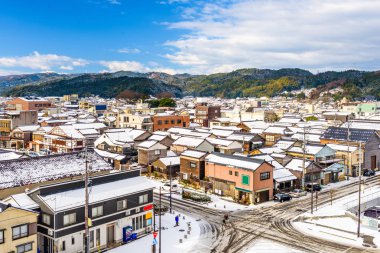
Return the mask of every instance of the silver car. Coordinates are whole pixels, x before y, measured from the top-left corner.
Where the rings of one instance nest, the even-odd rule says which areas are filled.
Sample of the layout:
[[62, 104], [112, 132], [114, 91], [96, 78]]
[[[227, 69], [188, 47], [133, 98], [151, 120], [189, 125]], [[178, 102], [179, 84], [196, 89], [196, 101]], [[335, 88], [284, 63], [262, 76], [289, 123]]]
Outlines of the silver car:
[[297, 198], [304, 196], [308, 195], [307, 194], [307, 192], [300, 189], [295, 189], [289, 193], [292, 197]]

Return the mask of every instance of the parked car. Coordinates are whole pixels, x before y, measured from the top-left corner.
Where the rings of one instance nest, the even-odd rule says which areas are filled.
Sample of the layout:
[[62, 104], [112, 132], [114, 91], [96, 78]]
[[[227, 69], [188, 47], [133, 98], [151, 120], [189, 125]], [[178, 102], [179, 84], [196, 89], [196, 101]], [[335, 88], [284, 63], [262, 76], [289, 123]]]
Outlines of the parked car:
[[375, 171], [374, 171], [370, 169], [366, 170], [365, 170], [363, 174], [363, 176], [369, 176], [367, 177], [374, 176], [375, 175]]
[[380, 207], [378, 206], [374, 206], [369, 208], [364, 211], [364, 216], [372, 218], [379, 219], [380, 217]]
[[307, 192], [300, 189], [295, 189], [289, 193], [292, 197], [297, 198], [304, 196], [308, 195], [307, 194]]
[[[172, 182], [172, 186], [171, 188], [172, 192], [177, 192], [179, 189], [177, 184], [173, 184]], [[165, 183], [163, 187], [162, 188], [167, 191], [170, 191], [170, 183]]]
[[273, 198], [273, 200], [281, 202], [288, 201], [290, 201], [292, 198], [293, 197], [288, 194], [284, 193], [277, 193], [279, 194], [275, 194]]
[[311, 192], [312, 190], [315, 191], [319, 191], [321, 190], [321, 186], [317, 183], [308, 183], [306, 186], [306, 191]]

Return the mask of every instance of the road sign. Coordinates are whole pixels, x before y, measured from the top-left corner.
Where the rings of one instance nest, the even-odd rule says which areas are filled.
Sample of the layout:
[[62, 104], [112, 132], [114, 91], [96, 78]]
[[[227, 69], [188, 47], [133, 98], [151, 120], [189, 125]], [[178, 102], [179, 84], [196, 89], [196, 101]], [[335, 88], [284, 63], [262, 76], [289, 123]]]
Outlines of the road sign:
[[156, 238], [154, 238], [152, 244], [153, 245], [157, 245], [157, 241]]
[[158, 232], [153, 232], [153, 234], [154, 240], [157, 236]]

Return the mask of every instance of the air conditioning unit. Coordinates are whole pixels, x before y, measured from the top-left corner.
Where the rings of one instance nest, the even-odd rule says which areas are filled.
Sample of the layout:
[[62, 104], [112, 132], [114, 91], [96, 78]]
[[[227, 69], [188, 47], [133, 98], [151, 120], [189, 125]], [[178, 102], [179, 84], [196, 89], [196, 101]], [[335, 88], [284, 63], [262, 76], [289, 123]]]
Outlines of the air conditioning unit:
[[53, 236], [53, 230], [52, 229], [48, 229], [48, 235]]

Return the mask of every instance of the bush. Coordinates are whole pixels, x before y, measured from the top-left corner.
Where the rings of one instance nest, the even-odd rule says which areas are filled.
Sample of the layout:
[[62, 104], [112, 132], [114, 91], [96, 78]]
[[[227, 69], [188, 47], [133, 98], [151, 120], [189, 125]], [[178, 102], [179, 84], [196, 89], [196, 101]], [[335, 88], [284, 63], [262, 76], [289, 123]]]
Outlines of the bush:
[[211, 198], [210, 197], [206, 195], [193, 192], [183, 190], [182, 194], [182, 198], [185, 199], [190, 199], [197, 202], [210, 202], [211, 200]]

